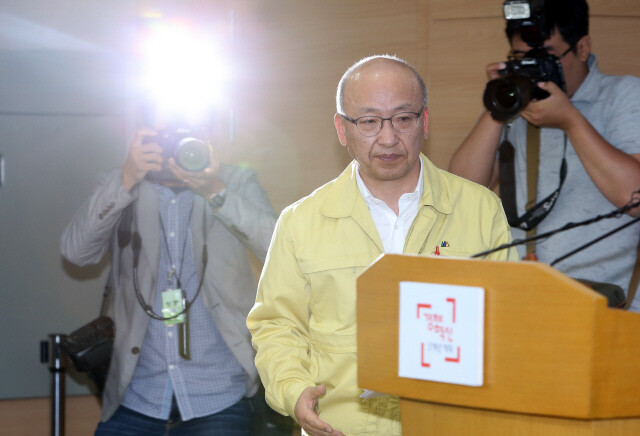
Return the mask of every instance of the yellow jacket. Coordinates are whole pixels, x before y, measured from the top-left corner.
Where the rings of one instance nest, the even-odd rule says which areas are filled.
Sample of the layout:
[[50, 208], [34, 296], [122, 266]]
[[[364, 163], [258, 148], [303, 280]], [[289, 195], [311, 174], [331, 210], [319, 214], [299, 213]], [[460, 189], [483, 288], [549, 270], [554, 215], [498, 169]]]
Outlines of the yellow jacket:
[[[325, 383], [328, 392], [319, 402], [318, 409], [321, 419], [346, 435], [392, 435], [401, 433], [397, 398], [387, 396], [368, 400], [361, 400], [356, 375], [356, 277], [383, 253], [383, 245], [364, 200], [356, 184], [354, 161], [340, 176], [284, 210], [279, 218], [259, 283], [256, 303], [248, 317], [247, 324], [252, 334], [253, 345], [257, 352], [256, 364], [265, 387], [268, 402], [276, 411], [293, 417], [296, 402], [305, 387]], [[407, 235], [404, 250], [406, 254], [433, 255], [437, 245], [441, 256], [464, 257], [511, 241], [511, 235], [499, 198], [488, 189], [438, 169], [422, 155], [423, 165], [423, 192], [418, 213]], [[508, 249], [492, 254], [489, 258], [497, 260], [517, 260], [515, 249]]]

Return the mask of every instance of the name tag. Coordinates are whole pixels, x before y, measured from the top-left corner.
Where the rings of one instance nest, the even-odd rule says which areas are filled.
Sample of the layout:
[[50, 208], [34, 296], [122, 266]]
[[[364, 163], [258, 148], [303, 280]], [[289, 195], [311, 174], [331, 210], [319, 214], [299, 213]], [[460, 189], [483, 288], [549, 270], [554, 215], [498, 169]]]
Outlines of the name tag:
[[176, 317], [175, 315], [183, 311], [185, 307], [185, 299], [181, 289], [168, 289], [162, 293], [162, 313], [165, 318], [171, 318], [165, 320], [165, 325], [169, 326], [183, 323], [185, 320], [185, 313], [182, 313]]

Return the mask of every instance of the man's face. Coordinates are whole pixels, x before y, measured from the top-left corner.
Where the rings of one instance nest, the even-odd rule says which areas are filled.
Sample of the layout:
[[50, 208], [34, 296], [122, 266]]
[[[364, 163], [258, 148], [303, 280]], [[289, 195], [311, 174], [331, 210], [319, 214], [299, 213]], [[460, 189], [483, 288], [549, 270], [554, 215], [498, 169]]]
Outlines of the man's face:
[[[564, 54], [571, 46], [563, 39], [561, 34], [556, 28], [550, 37], [544, 43], [543, 48], [550, 54], [559, 57], [565, 79], [566, 92], [569, 97], [573, 96], [584, 80], [588, 71], [586, 64], [587, 59], [590, 52], [590, 44], [585, 47], [584, 40], [589, 38], [587, 35], [576, 44], [576, 51], [572, 50]], [[515, 34], [511, 41], [511, 54], [517, 58], [522, 56], [532, 48], [522, 40], [519, 34]]]
[[[359, 162], [361, 176], [370, 189], [389, 182], [405, 183], [413, 189], [418, 178], [420, 169], [419, 156], [427, 130], [427, 110], [425, 109], [418, 119], [415, 129], [407, 133], [401, 133], [392, 126], [390, 121], [384, 121], [381, 131], [376, 135], [368, 137], [360, 133], [354, 124], [337, 115], [335, 122], [341, 144], [347, 147], [352, 157]], [[377, 59], [367, 63], [354, 73], [345, 85], [344, 92], [344, 114], [353, 119], [365, 116], [376, 116], [387, 118], [401, 112], [420, 112], [423, 107], [421, 88], [413, 72], [398, 62], [385, 59]]]

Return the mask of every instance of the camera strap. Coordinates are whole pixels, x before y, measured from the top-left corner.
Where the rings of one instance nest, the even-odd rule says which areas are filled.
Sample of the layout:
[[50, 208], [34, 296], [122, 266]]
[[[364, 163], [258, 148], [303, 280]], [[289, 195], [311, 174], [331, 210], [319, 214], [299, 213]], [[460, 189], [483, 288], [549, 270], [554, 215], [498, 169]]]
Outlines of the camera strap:
[[113, 267], [109, 272], [107, 280], [105, 284], [103, 292], [102, 299], [99, 316], [105, 316], [107, 308], [107, 300], [112, 291], [113, 281], [114, 283], [113, 274]]
[[206, 208], [203, 208], [203, 237], [204, 241], [202, 257], [202, 269], [196, 293], [192, 300], [185, 302], [182, 310], [170, 316], [166, 317], [155, 312], [152, 306], [146, 303], [140, 291], [137, 269], [142, 244], [140, 235], [136, 228], [137, 224], [135, 213], [133, 213], [132, 226], [132, 246], [134, 261], [133, 274], [134, 290], [139, 303], [147, 315], [156, 320], [165, 321], [173, 319], [187, 313], [191, 306], [198, 297], [202, 289], [206, 267], [208, 262], [207, 232], [206, 213]]
[[525, 207], [526, 212], [519, 218], [517, 214], [516, 196], [515, 163], [514, 165], [515, 150], [508, 138], [510, 128], [510, 124], [505, 127], [505, 137], [499, 147], [499, 173], [500, 195], [508, 221], [511, 226], [525, 230], [533, 236], [536, 226], [547, 216], [554, 206], [559, 195], [567, 174], [566, 154], [567, 142], [566, 133], [564, 137], [564, 143], [563, 156], [559, 171], [560, 178], [558, 188], [540, 202], [536, 202], [538, 178], [540, 139], [540, 128], [527, 123], [527, 164], [528, 198]]

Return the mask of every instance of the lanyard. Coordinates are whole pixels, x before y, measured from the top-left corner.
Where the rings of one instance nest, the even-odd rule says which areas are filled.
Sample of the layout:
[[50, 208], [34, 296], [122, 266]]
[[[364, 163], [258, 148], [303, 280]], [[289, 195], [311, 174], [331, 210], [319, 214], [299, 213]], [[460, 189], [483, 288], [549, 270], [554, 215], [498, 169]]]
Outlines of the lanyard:
[[180, 270], [176, 273], [175, 264], [172, 258], [166, 233], [161, 214], [159, 217], [161, 231], [163, 243], [165, 247], [167, 254], [169, 260], [170, 268], [167, 274], [168, 285], [171, 285], [173, 282], [173, 278], [175, 275], [177, 288], [182, 288], [180, 279], [181, 277], [184, 264], [184, 258], [188, 237], [188, 228], [191, 218], [193, 207], [192, 207], [189, 213], [187, 221], [187, 229], [185, 229], [185, 233], [182, 247], [182, 251], [180, 259]]
[[139, 303], [148, 316], [154, 319], [164, 321], [175, 318], [187, 312], [200, 294], [204, 280], [204, 276], [208, 260], [207, 236], [206, 207], [203, 210], [203, 237], [204, 241], [202, 257], [202, 270], [197, 290], [195, 295], [191, 301], [186, 301], [185, 305], [183, 310], [169, 317], [158, 314], [154, 311], [152, 306], [146, 303], [140, 291], [137, 269], [142, 243], [140, 236], [137, 230], [137, 219], [134, 208], [130, 209], [133, 216], [132, 221], [133, 232], [132, 233], [132, 246], [134, 261], [133, 275], [134, 289]]

